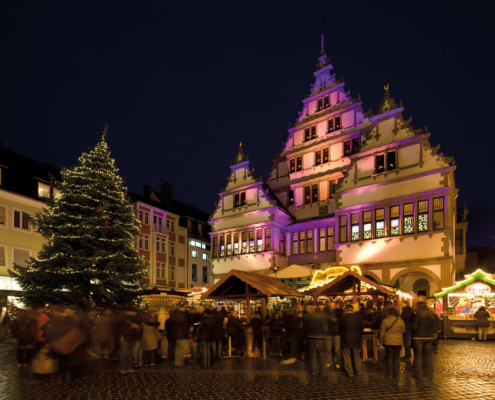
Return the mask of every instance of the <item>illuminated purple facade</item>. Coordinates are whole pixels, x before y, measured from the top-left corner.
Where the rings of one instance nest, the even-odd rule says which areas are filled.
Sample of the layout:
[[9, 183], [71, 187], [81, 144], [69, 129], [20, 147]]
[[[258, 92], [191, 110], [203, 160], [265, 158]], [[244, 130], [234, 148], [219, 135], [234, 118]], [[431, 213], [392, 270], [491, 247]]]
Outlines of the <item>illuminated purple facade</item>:
[[303, 100], [303, 108], [295, 122], [288, 128], [288, 137], [281, 151], [273, 161], [272, 171], [264, 182], [254, 176], [241, 145], [226, 186], [219, 194], [220, 198], [215, 211], [211, 217], [212, 267], [215, 282], [233, 268], [272, 274], [295, 264], [302, 267], [324, 269], [330, 266], [360, 266], [364, 274], [383, 284], [397, 285], [406, 290], [428, 295], [453, 283], [455, 272], [464, 269], [466, 222], [467, 209], [458, 220], [456, 208], [457, 190], [454, 177], [455, 165], [453, 157], [447, 157], [430, 146], [428, 130], [414, 129], [402, 115], [404, 108], [390, 97], [388, 84], [375, 116], [373, 111], [364, 112], [360, 98], [354, 98], [345, 90], [343, 80], [336, 80], [326, 53], [322, 47], [310, 92]]

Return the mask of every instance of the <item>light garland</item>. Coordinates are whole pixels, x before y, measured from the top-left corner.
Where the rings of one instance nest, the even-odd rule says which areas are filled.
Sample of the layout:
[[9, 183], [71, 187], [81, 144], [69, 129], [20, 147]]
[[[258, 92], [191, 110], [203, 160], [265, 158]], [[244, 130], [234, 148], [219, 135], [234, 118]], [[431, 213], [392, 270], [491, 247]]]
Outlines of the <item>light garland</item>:
[[474, 273], [465, 275], [465, 280], [458, 282], [454, 285], [450, 287], [446, 288], [442, 288], [441, 292], [433, 295], [435, 298], [442, 297], [459, 288], [467, 284], [472, 282], [477, 279], [481, 279], [486, 281], [495, 286], [495, 279], [493, 279], [493, 275], [485, 272], [478, 268]]

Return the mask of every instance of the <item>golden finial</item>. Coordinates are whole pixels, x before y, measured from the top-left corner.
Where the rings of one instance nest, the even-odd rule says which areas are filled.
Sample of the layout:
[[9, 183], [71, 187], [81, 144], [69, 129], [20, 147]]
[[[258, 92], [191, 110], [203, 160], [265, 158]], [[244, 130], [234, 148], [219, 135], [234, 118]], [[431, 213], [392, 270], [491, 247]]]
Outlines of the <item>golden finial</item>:
[[106, 124], [105, 125], [104, 129], [102, 133], [103, 133], [103, 136], [107, 137], [107, 133], [109, 126], [110, 125]]
[[384, 88], [387, 92], [389, 89], [389, 84], [385, 85], [384, 84]]

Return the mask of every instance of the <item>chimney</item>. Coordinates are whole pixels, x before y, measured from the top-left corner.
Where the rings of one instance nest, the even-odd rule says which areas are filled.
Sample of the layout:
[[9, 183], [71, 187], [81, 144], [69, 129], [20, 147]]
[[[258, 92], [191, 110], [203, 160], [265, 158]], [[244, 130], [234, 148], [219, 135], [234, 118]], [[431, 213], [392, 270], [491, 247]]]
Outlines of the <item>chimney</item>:
[[143, 196], [147, 199], [151, 198], [150, 197], [151, 191], [151, 187], [148, 185], [143, 185]]
[[168, 182], [164, 182], [166, 183], [161, 184], [161, 199], [165, 206], [170, 207], [172, 206], [172, 191], [173, 185]]

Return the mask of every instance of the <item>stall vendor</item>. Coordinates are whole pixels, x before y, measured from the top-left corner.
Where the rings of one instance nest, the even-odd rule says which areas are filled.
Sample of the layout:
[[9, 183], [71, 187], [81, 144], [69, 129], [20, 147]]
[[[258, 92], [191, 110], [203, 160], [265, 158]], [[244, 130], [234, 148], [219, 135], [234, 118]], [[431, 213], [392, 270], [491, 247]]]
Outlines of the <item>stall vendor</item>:
[[475, 313], [475, 309], [473, 309], [470, 302], [468, 302], [465, 307], [460, 314], [473, 314]]

